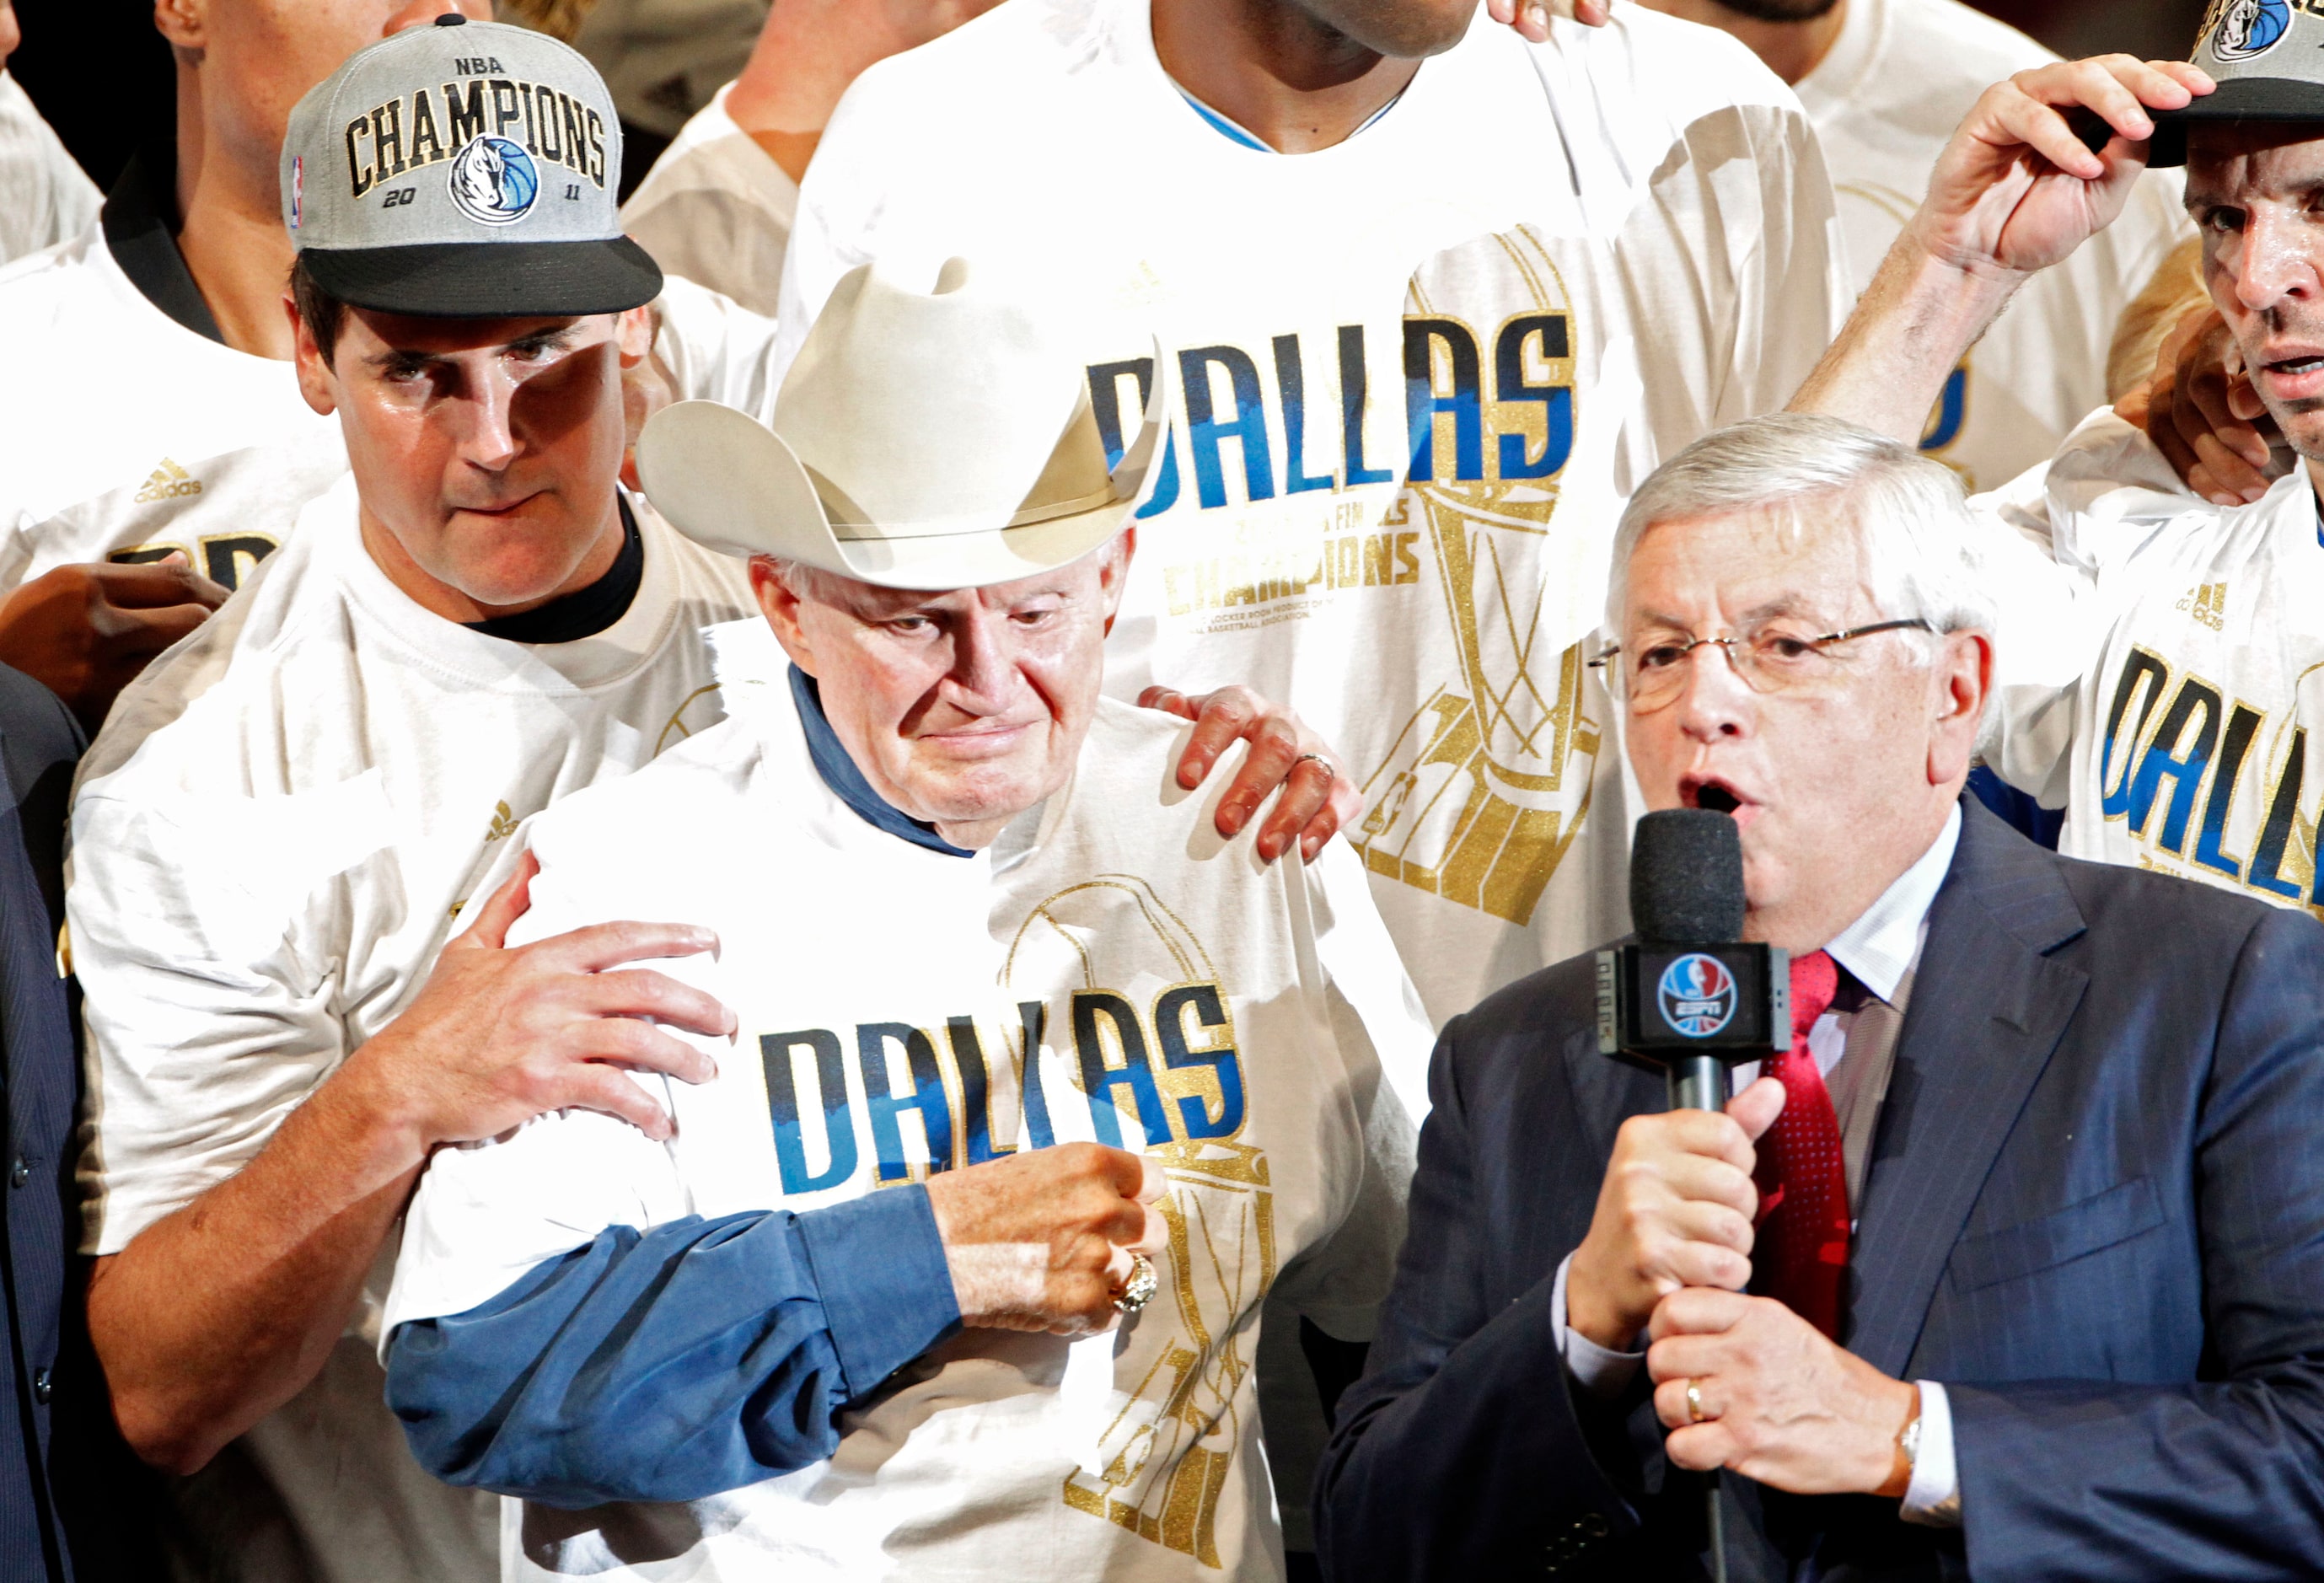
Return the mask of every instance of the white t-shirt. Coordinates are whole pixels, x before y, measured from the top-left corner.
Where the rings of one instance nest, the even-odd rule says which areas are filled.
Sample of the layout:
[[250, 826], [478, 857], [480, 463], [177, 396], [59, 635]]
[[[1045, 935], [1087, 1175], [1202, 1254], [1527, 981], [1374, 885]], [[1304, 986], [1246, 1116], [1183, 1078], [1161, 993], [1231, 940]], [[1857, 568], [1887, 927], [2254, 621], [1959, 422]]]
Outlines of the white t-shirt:
[[[643, 579], [626, 614], [595, 638], [535, 647], [491, 639], [426, 612], [393, 586], [361, 547], [351, 478], [302, 511], [297, 534], [235, 600], [128, 687], [80, 768], [67, 897], [73, 964], [85, 992], [89, 1074], [83, 1252], [105, 1256], [236, 1171], [349, 1053], [403, 1009], [519, 821], [574, 788], [622, 775], [723, 715], [701, 629], [755, 612], [740, 564], [700, 549], [642, 510]], [[323, 1377], [244, 1437], [278, 1514], [329, 1583], [435, 1582], [490, 1577], [496, 1523], [490, 1498], [437, 1486], [410, 1459], [373, 1355], [390, 1253]], [[242, 1577], [274, 1579], [245, 1552]]]
[[[2047, 594], [2003, 622], [2002, 745], [1988, 759], [2005, 778], [2067, 815], [2061, 849], [2072, 855], [2175, 873], [2284, 906], [2319, 907], [2316, 833], [2324, 799], [2324, 553], [2315, 495], [2305, 468], [2297, 469], [2253, 504], [2226, 509], [2190, 497], [2142, 430], [2102, 412], [2078, 429], [2050, 466], [1977, 503], [2055, 556]], [[2012, 573], [2028, 591], [2043, 573]]]
[[[1662, 457], [1718, 424], [1782, 406], [1819, 356], [1844, 308], [1829, 189], [1812, 132], [1791, 93], [1732, 38], [1628, 6], [1600, 31], [1561, 22], [1541, 47], [1481, 18], [1367, 128], [1331, 149], [1289, 158], [1231, 139], [1190, 105], [1157, 60], [1146, 0], [1013, 0], [946, 36], [867, 69], [843, 100], [805, 180], [779, 318], [781, 348], [794, 348], [838, 277], [870, 258], [925, 283], [955, 253], [1089, 322], [1092, 395], [1108, 437], [1133, 432], [1157, 339], [1171, 369], [1173, 436], [1109, 652], [1109, 691], [1244, 683], [1294, 706], [1336, 746], [1369, 801], [1355, 829], [1382, 912], [1434, 1017], [1442, 1022], [1502, 983], [1624, 932], [1628, 799], [1605, 695], [1582, 659], [1603, 611], [1606, 559], [1622, 498]], [[1407, 494], [1406, 345], [1434, 439]]]
[[[68, 243], [0, 272], [0, 340], [19, 376], [0, 382], [0, 594], [64, 564], [152, 559], [182, 548], [198, 570], [233, 588], [283, 539], [303, 508], [347, 475], [347, 461], [337, 419], [316, 414], [300, 394], [293, 364], [242, 353], [171, 318], [124, 274], [97, 223]], [[764, 372], [773, 326], [681, 280], [662, 296], [657, 349], [678, 377], [681, 392], [762, 412], [772, 408]]]
[[[1823, 60], [1796, 87], [1819, 135], [1838, 198], [1854, 289], [1866, 290], [1904, 224], [1923, 198], [1937, 157], [1984, 89], [2014, 74], [2059, 59], [2027, 36], [1956, 0], [1848, 0], [1840, 34]], [[1960, 472], [1970, 490], [1996, 488], [2046, 459], [2087, 412], [2107, 402], [2107, 358], [2122, 310], [2152, 280], [2171, 249], [2192, 232], [2181, 201], [2181, 172], [2149, 170], [2137, 184], [2121, 217], [2061, 264], [2030, 281], [1955, 372], [1929, 422], [1923, 447]]]
[[[1259, 863], [1250, 833], [1224, 842], [1211, 824], [1225, 779], [1189, 795], [1170, 774], [1189, 727], [1109, 700], [1100, 707], [1071, 784], [968, 859], [933, 851], [872, 827], [816, 775], [787, 689], [731, 693], [735, 717], [625, 781], [559, 802], [529, 828], [540, 864], [526, 938], [625, 916], [684, 917], [717, 930], [722, 953], [667, 965], [736, 1010], [740, 1039], [698, 1041], [722, 1070], [702, 1087], [641, 1078], [678, 1123], [670, 1146], [592, 1112], [544, 1117], [504, 1142], [438, 1153], [411, 1206], [387, 1324], [465, 1311], [602, 1229], [779, 1207], [805, 1211], [925, 1175], [928, 1161], [1088, 1139], [1146, 1151], [1168, 1171], [1161, 1290], [1133, 1325], [1085, 1341], [973, 1330], [954, 1335], [846, 1415], [831, 1460], [676, 1511], [528, 1514], [506, 1575], [709, 1579], [1273, 1579], [1282, 1575], [1253, 1377], [1262, 1297], [1271, 1295], [1342, 1335], [1364, 1336], [1391, 1276], [1431, 1037], [1351, 851], [1334, 842], [1314, 866]], [[621, 1534], [687, 1533], [684, 1556], [620, 1569]], [[873, 1114], [866, 1092], [924, 1097]], [[936, 1115], [920, 1107], [935, 1076], [946, 1097]]]
[[667, 272], [716, 290], [755, 313], [772, 316], [798, 198], [798, 187], [773, 158], [731, 119], [725, 109], [731, 82], [687, 123], [622, 208], [623, 228]]
[[78, 233], [94, 219], [101, 199], [97, 189], [52, 131], [20, 85], [4, 69], [0, 69], [0, 265], [43, 249]]

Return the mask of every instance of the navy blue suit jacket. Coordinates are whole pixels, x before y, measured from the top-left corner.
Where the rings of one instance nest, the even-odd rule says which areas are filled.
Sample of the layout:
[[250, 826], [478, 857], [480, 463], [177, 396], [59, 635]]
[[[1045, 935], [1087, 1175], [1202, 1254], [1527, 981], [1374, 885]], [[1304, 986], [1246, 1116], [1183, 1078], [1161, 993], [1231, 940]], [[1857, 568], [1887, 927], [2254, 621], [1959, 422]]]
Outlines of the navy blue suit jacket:
[[[1729, 1549], [1738, 1578], [2221, 1579], [2324, 1577], [2324, 929], [2312, 919], [2172, 878], [2057, 857], [1965, 803], [1961, 843], [1933, 910], [1859, 1209], [1843, 1342], [1891, 1376], [1943, 1382], [1951, 1400], [1966, 1526], [1947, 1532], [1903, 1524], [1895, 1500], [1789, 1496], [1728, 1477]], [[1701, 1486], [1664, 1461], [1643, 1376], [1611, 1407], [1571, 1388], [1552, 1336], [1553, 1274], [1586, 1233], [1618, 1124], [1665, 1106], [1661, 1080], [1597, 1054], [1591, 961], [1582, 957], [1518, 981], [1446, 1027], [1434, 1058], [1406, 1245], [1366, 1377], [1347, 1392], [1316, 1492], [1325, 1573], [1335, 1579], [1701, 1576]]]
[[0, 666], [0, 1093], [5, 1093], [5, 1131], [0, 1160], [6, 1210], [0, 1218], [1, 1336], [7, 1367], [0, 1370], [0, 1575], [29, 1578], [69, 1576], [50, 1475], [56, 1373], [66, 1332], [71, 1135], [78, 1075], [66, 991], [57, 969], [57, 931], [61, 920], [60, 851], [69, 782], [83, 743], [72, 717], [48, 690], [15, 671]]

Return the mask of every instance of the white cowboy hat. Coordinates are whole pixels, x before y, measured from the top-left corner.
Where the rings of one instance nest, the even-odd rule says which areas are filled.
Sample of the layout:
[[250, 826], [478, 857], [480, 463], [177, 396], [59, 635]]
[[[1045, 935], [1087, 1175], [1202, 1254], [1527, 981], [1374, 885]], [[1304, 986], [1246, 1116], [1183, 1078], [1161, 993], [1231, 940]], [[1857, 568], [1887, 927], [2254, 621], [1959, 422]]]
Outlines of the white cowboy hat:
[[976, 587], [1028, 576], [1075, 560], [1110, 540], [1128, 520], [1154, 476], [1165, 402], [1158, 345], [1141, 429], [1110, 470], [1079, 357], [1054, 325], [1024, 303], [972, 284], [965, 260], [945, 263], [930, 295], [905, 290], [868, 264], [843, 278], [811, 329], [778, 395], [772, 428], [715, 401], [678, 402], [652, 417], [635, 448], [641, 483], [657, 510], [689, 538], [720, 553], [779, 557], [877, 585], [927, 590]]

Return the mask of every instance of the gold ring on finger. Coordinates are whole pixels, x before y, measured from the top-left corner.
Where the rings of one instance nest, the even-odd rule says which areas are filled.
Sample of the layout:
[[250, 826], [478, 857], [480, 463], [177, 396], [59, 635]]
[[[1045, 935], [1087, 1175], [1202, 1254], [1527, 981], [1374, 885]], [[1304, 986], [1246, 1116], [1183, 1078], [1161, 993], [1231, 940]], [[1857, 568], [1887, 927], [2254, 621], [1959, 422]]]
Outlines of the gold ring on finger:
[[1114, 1309], [1125, 1315], [1133, 1315], [1141, 1310], [1158, 1292], [1158, 1277], [1152, 1263], [1146, 1255], [1134, 1255], [1131, 1271], [1122, 1288], [1112, 1299]]
[[1704, 1410], [1700, 1386], [1700, 1378], [1691, 1377], [1686, 1382], [1684, 1393], [1690, 1424], [1700, 1424], [1712, 1416]]

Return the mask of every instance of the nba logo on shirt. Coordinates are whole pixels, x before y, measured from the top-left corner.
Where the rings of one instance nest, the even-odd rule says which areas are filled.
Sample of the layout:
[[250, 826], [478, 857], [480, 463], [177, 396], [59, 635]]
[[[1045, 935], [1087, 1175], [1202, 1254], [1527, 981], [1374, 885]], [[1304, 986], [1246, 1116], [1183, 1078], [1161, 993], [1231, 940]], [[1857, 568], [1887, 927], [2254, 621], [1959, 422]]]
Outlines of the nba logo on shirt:
[[1737, 983], [1724, 965], [1712, 956], [1692, 953], [1673, 961], [1662, 974], [1657, 989], [1657, 1007], [1665, 1023], [1683, 1036], [1706, 1039], [1717, 1035], [1730, 1022], [1738, 1005]]
[[2210, 50], [2220, 61], [2238, 61], [2258, 56], [2280, 43], [2289, 28], [2290, 16], [2289, 0], [2227, 0], [2219, 14]]
[[496, 136], [481, 136], [469, 143], [453, 160], [449, 175], [450, 195], [462, 212], [480, 223], [497, 226], [522, 219], [538, 197], [539, 179], [532, 159], [519, 143]]

